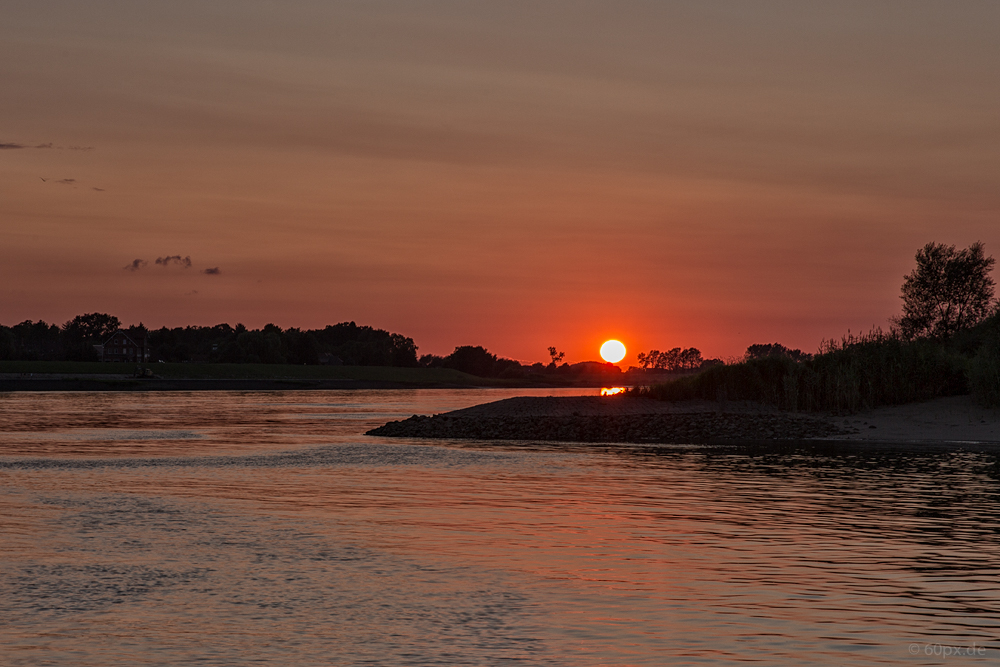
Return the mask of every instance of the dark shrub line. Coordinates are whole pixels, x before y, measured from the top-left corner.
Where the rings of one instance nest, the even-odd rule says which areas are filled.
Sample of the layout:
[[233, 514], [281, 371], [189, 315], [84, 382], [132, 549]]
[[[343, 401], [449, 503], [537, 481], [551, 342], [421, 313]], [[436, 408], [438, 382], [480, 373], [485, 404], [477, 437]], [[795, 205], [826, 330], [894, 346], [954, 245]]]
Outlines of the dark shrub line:
[[729, 401], [754, 401], [794, 411], [814, 411], [851, 412], [930, 399], [936, 397], [971, 393], [981, 404], [1000, 406], [1000, 316], [994, 316], [979, 326], [962, 332], [950, 340], [925, 339], [906, 340], [896, 334], [878, 330], [862, 335], [849, 335], [838, 341], [823, 342], [819, 354], [798, 362], [784, 355], [748, 359], [739, 363], [711, 368], [701, 373], [662, 384], [632, 389], [628, 394], [670, 401], [694, 400]]

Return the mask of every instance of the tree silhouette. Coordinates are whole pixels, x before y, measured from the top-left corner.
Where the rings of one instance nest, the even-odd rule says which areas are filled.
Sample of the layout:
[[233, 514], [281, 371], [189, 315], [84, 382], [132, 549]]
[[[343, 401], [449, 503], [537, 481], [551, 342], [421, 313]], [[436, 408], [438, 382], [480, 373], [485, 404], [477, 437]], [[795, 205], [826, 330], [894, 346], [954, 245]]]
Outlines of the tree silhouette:
[[805, 361], [812, 358], [812, 354], [806, 353], [799, 349], [791, 349], [779, 343], [773, 343], [769, 344], [755, 344], [748, 346], [745, 355], [745, 359], [757, 359], [771, 357], [787, 357], [797, 362]]
[[701, 352], [694, 347], [685, 349], [678, 347], [664, 352], [655, 349], [647, 353], [639, 353], [636, 358], [643, 369], [649, 369], [674, 371], [684, 369], [695, 369], [700, 367], [703, 362]]
[[681, 368], [690, 369], [695, 369], [701, 366], [703, 360], [701, 352], [697, 349], [692, 347], [682, 351], [679, 356], [679, 360]]
[[557, 348], [553, 346], [548, 347], [548, 352], [551, 358], [551, 365], [553, 368], [557, 366], [565, 357], [565, 353], [557, 351]]
[[102, 343], [119, 329], [121, 324], [117, 317], [104, 313], [90, 313], [79, 315], [64, 324], [62, 328], [64, 333], [68, 340], [74, 343], [83, 342], [89, 342]]
[[76, 361], [97, 361], [98, 356], [92, 345], [103, 343], [120, 328], [121, 324], [117, 317], [104, 313], [89, 313], [77, 316], [63, 325], [61, 334], [63, 351], [61, 355], [64, 359]]
[[901, 290], [903, 305], [903, 316], [893, 319], [893, 324], [905, 338], [928, 337], [947, 338], [959, 330], [973, 326], [987, 317], [994, 306], [993, 300], [995, 283], [989, 274], [995, 263], [994, 258], [985, 255], [983, 243], [977, 242], [962, 251], [953, 246], [930, 242], [916, 253], [916, 268], [905, 277]]
[[457, 346], [454, 351], [443, 360], [443, 365], [447, 368], [452, 368], [473, 375], [481, 377], [491, 377], [494, 373], [494, 367], [498, 357], [481, 346]]

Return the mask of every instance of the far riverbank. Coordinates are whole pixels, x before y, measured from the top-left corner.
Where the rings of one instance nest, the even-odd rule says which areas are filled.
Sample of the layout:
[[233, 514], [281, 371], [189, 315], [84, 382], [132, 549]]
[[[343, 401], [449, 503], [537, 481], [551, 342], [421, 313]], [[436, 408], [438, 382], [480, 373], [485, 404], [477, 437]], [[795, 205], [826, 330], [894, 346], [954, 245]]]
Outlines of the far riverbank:
[[105, 392], [131, 391], [140, 392], [175, 391], [259, 391], [318, 390], [405, 389], [450, 388], [466, 388], [474, 385], [433, 382], [410, 382], [350, 379], [298, 379], [294, 378], [276, 379], [203, 378], [199, 379], [169, 378], [138, 378], [126, 376], [110, 377], [95, 376], [61, 377], [33, 376], [35, 377], [0, 378], [0, 392], [68, 392], [72, 391]]
[[366, 366], [340, 366], [269, 364], [162, 363], [138, 365], [91, 362], [0, 361], [0, 392], [33, 391], [165, 391], [244, 390], [248, 391], [293, 390], [460, 388], [596, 388], [621, 385], [621, 378], [588, 375], [576, 376], [549, 375], [523, 378], [483, 378], [449, 368]]

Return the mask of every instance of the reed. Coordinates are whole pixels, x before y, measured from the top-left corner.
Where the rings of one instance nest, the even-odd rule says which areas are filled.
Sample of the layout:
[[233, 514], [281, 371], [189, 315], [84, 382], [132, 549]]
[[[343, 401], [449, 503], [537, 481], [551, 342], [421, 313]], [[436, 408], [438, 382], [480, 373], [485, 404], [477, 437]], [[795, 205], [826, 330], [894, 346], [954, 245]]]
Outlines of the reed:
[[982, 344], [970, 363], [969, 370], [969, 382], [972, 395], [977, 402], [988, 407], [1000, 407], [1000, 337], [992, 337]]
[[[905, 341], [893, 333], [874, 330], [868, 334], [848, 335], [837, 341], [824, 341], [819, 354], [806, 361], [796, 362], [786, 357], [771, 357], [747, 360], [734, 364], [711, 368], [702, 373], [663, 384], [633, 389], [630, 394], [671, 401], [683, 400], [754, 401], [794, 411], [825, 411], [849, 413], [885, 405], [901, 404], [941, 396], [969, 393], [968, 358], [948, 345], [932, 340]], [[1000, 350], [992, 367], [984, 364], [983, 369], [1000, 367]], [[990, 386], [991, 379], [984, 376], [983, 386]]]

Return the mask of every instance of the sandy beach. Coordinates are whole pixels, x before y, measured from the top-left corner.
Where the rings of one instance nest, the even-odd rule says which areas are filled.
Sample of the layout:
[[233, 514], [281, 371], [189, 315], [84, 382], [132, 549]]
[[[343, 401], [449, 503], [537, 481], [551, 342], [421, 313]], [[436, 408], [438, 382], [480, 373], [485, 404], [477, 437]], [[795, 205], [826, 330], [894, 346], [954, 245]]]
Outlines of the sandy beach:
[[672, 403], [624, 397], [517, 397], [433, 416], [416, 416], [369, 431], [369, 435], [396, 437], [457, 438], [593, 442], [672, 443], [710, 443], [749, 440], [831, 440], [864, 443], [960, 445], [964, 444], [1000, 445], [1000, 411], [978, 406], [967, 396], [948, 397], [920, 403], [888, 407], [847, 415], [816, 413], [792, 413], [757, 404], [740, 403], [688, 402]]
[[915, 442], [933, 443], [956, 442], [1000, 443], [1000, 410], [982, 407], [974, 403], [970, 396], [956, 396], [935, 399], [925, 402], [886, 407], [842, 417], [829, 418], [857, 431], [844, 439], [866, 441]]

